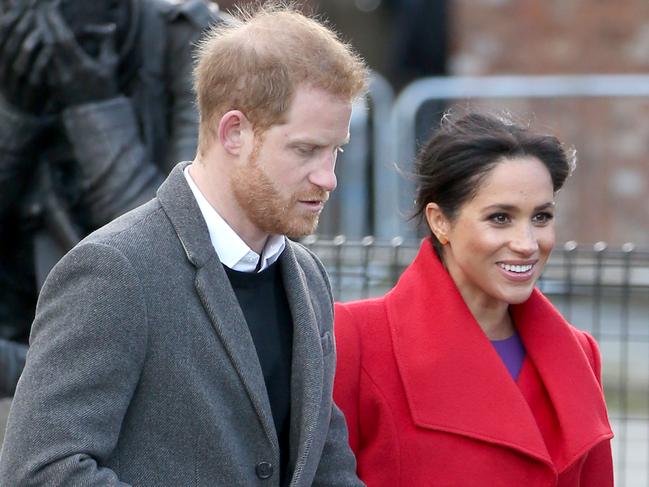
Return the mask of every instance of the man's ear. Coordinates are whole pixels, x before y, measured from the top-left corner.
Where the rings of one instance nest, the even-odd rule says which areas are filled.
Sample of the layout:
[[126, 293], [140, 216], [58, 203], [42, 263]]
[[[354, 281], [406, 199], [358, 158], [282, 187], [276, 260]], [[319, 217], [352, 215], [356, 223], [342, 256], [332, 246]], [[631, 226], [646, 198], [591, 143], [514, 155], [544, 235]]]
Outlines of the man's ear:
[[218, 130], [218, 135], [221, 146], [232, 155], [240, 155], [246, 132], [252, 127], [246, 116], [240, 110], [231, 110], [224, 114], [220, 120]]
[[425, 212], [425, 216], [429, 227], [431, 231], [436, 237], [442, 245], [445, 245], [449, 240], [450, 223], [442, 211], [438, 204], [431, 202], [426, 205]]

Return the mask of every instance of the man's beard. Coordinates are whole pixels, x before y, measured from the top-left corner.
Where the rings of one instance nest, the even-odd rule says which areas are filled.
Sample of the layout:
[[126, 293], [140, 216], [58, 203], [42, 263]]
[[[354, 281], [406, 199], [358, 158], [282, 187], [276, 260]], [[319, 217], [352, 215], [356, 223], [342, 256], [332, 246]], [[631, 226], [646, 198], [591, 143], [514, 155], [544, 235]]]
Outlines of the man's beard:
[[293, 238], [305, 236], [313, 233], [317, 227], [320, 213], [300, 209], [299, 201], [320, 201], [325, 202], [329, 196], [328, 192], [314, 185], [310, 190], [294, 194], [287, 198], [282, 197], [276, 186], [263, 169], [257, 162], [259, 150], [256, 145], [246, 165], [235, 170], [232, 179], [232, 190], [236, 201], [256, 227], [267, 233], [285, 235]]

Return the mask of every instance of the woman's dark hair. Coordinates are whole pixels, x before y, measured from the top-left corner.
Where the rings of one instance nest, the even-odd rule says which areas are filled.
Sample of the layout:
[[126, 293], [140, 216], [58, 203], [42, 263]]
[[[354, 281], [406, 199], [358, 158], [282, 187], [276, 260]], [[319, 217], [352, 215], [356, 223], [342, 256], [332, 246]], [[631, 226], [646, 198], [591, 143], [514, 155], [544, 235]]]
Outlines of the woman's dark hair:
[[[539, 134], [519, 125], [504, 117], [480, 113], [469, 113], [457, 118], [448, 112], [441, 120], [440, 126], [422, 148], [415, 162], [415, 178], [417, 185], [414, 217], [424, 221], [427, 203], [435, 202], [447, 218], [453, 221], [461, 207], [475, 196], [482, 182], [493, 167], [504, 159], [531, 156], [541, 161], [549, 171], [555, 193], [561, 188], [575, 166], [575, 152], [565, 148], [557, 138], [551, 135]], [[437, 252], [441, 257], [441, 245], [433, 234], [433, 241]]]

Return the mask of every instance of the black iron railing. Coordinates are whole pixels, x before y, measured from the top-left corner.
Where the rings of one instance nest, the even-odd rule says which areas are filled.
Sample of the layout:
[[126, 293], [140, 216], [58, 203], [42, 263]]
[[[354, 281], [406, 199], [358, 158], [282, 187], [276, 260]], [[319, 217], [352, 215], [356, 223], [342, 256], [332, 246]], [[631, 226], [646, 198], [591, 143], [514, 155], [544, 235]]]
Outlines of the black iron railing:
[[[599, 342], [603, 363], [603, 379], [609, 412], [616, 436], [613, 444], [617, 486], [649, 485], [649, 251], [636, 249], [631, 243], [613, 249], [602, 242], [588, 246], [569, 242], [556, 248], [548, 262], [538, 286], [572, 324], [591, 333]], [[381, 295], [391, 287], [416, 254], [420, 244], [418, 240], [405, 240], [398, 237], [391, 240], [377, 240], [371, 237], [351, 241], [342, 236], [326, 239], [313, 236], [302, 241], [321, 258], [328, 270], [335, 298], [344, 301]]]

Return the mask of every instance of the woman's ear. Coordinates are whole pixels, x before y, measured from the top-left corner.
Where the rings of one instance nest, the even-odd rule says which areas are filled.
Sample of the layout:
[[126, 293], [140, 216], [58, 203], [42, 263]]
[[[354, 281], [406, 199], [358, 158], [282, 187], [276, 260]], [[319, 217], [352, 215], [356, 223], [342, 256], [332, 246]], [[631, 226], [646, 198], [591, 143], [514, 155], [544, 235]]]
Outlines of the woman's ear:
[[438, 204], [431, 202], [426, 205], [425, 210], [425, 216], [429, 227], [431, 231], [442, 245], [447, 244], [449, 240], [448, 235], [450, 228], [450, 223], [442, 211]]
[[240, 155], [244, 139], [244, 132], [249, 128], [250, 123], [245, 115], [240, 110], [231, 110], [224, 114], [220, 120], [218, 130], [218, 135], [220, 143], [224, 150], [232, 155]]

